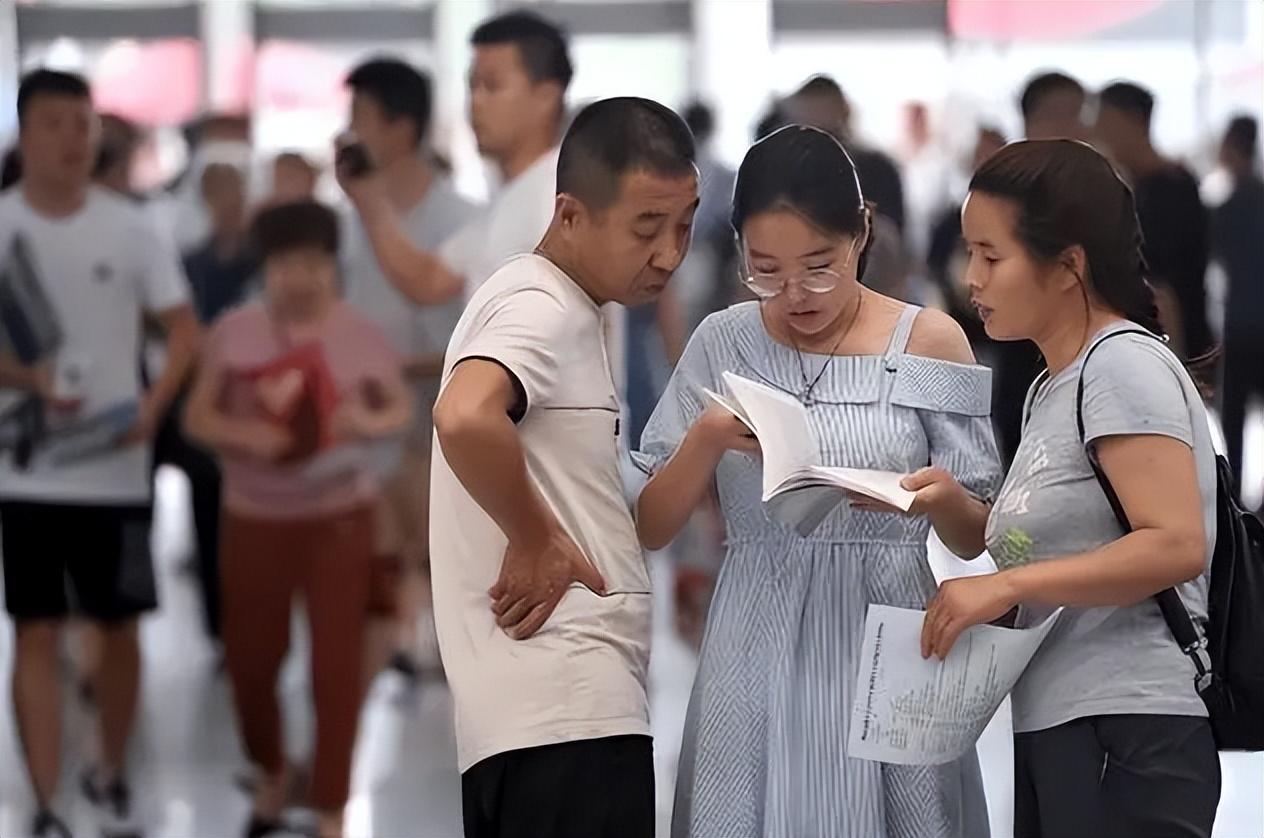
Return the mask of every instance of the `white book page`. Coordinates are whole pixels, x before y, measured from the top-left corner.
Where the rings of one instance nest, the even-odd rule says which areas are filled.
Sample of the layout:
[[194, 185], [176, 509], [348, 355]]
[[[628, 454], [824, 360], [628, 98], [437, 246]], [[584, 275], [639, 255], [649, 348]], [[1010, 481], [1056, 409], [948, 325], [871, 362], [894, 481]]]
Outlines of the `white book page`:
[[806, 410], [797, 400], [787, 394], [725, 371], [723, 379], [728, 390], [749, 420], [761, 445], [763, 461], [763, 500], [770, 499], [778, 487], [798, 471], [819, 463], [820, 456], [815, 437], [808, 422]]
[[810, 471], [817, 480], [824, 480], [843, 489], [862, 494], [889, 504], [905, 512], [909, 510], [916, 494], [902, 488], [900, 483], [906, 475], [901, 473], [861, 469], [821, 466], [817, 466]]
[[973, 626], [962, 633], [945, 659], [921, 657], [920, 640], [925, 612], [872, 604], [868, 610], [848, 743], [848, 756], [896, 764], [941, 764], [955, 760], [969, 752], [1057, 620], [1061, 608], [1039, 625], [1025, 630], [986, 625]]

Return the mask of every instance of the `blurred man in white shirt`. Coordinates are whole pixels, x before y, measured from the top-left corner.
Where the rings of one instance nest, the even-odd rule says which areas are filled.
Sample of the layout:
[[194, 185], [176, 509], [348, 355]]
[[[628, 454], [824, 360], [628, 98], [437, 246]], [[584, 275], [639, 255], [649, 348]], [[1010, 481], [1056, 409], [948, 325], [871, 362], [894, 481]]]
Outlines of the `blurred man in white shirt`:
[[340, 172], [340, 182], [360, 214], [386, 277], [415, 303], [431, 305], [470, 295], [500, 264], [513, 255], [531, 251], [546, 232], [554, 209], [557, 151], [565, 110], [565, 95], [573, 73], [566, 37], [557, 27], [529, 11], [513, 11], [484, 22], [472, 34], [474, 57], [470, 71], [469, 117], [481, 152], [497, 167], [503, 185], [484, 212], [436, 249], [421, 249], [408, 240], [397, 213], [385, 207], [385, 178], [371, 173], [357, 178]]
[[[19, 186], [0, 196], [0, 253], [23, 251], [62, 339], [34, 348], [10, 331], [8, 351], [0, 355], [0, 387], [22, 391], [41, 402], [44, 421], [50, 429], [73, 427], [79, 419], [94, 419], [104, 446], [90, 456], [59, 459], [35, 457], [29, 460], [16, 451], [0, 453], [0, 509], [6, 605], [17, 629], [12, 692], [19, 732], [38, 810], [31, 832], [39, 836], [69, 833], [50, 810], [60, 776], [61, 716], [59, 641], [68, 616], [83, 615], [102, 630], [100, 661], [91, 674], [100, 718], [101, 749], [82, 786], [97, 808], [105, 838], [138, 835], [124, 773], [126, 748], [136, 711], [140, 677], [138, 617], [157, 605], [154, 575], [148, 548], [151, 490], [149, 445], [159, 420], [179, 392], [193, 359], [198, 331], [182, 269], [173, 247], [140, 206], [90, 182], [100, 128], [87, 83], [78, 76], [40, 69], [24, 78], [17, 98], [23, 173]], [[143, 388], [140, 374], [142, 316], [154, 317], [166, 334], [166, 367], [151, 387]]]

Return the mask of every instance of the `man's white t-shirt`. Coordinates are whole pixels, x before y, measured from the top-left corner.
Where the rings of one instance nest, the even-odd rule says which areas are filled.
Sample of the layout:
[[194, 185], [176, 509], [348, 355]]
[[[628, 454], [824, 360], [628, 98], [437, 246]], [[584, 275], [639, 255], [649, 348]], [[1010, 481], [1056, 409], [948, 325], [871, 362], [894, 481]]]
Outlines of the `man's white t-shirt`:
[[501, 189], [482, 213], [442, 244], [438, 254], [448, 268], [466, 280], [466, 299], [503, 264], [513, 256], [532, 252], [542, 239], [550, 224], [555, 206], [558, 150], [554, 149], [540, 158]]
[[[550, 227], [556, 201], [556, 173], [559, 151], [555, 149], [543, 156], [502, 188], [484, 212], [444, 242], [437, 253], [448, 268], [465, 279], [465, 298], [467, 302], [485, 280], [512, 257], [533, 252]], [[606, 341], [613, 368], [623, 370], [623, 332], [624, 310], [618, 306], [606, 306]], [[624, 389], [621, 374], [618, 379], [619, 393]]]
[[[141, 334], [143, 313], [166, 311], [188, 302], [188, 286], [172, 241], [160, 231], [142, 207], [96, 186], [89, 191], [84, 208], [70, 217], [51, 219], [33, 211], [18, 188], [0, 194], [0, 254], [7, 254], [16, 234], [27, 241], [36, 271], [65, 337], [54, 364], [63, 379], [69, 369], [81, 383], [81, 417], [140, 397]], [[0, 452], [0, 498], [33, 502], [128, 505], [148, 503], [151, 495], [150, 445], [138, 444], [64, 465], [20, 471], [13, 466], [11, 451]]]
[[602, 598], [581, 585], [573, 585], [539, 633], [524, 641], [514, 641], [496, 625], [488, 592], [499, 576], [508, 539], [457, 480], [436, 440], [431, 483], [431, 565], [436, 622], [444, 666], [454, 695], [459, 766], [462, 772], [498, 753], [564, 742], [649, 732], [646, 680], [649, 653], [651, 604], [649, 576], [619, 475], [619, 407], [606, 348], [601, 309], [563, 272], [539, 255], [523, 255], [508, 262], [476, 291], [456, 330], [445, 361], [444, 386], [459, 363], [472, 358], [491, 359], [520, 381], [528, 404], [517, 427], [531, 480], [569, 535], [604, 578], [609, 594]]

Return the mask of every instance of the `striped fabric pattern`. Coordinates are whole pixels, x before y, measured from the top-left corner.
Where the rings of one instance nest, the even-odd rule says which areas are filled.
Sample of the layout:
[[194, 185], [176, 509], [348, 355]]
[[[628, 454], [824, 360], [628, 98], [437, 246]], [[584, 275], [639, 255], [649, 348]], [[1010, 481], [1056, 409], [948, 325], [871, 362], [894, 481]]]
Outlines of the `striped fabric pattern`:
[[[921, 608], [935, 589], [925, 558], [926, 520], [839, 508], [806, 539], [767, 517], [760, 502], [760, 465], [732, 452], [719, 465], [717, 481], [728, 534], [728, 552], [718, 580], [686, 722], [672, 832], [678, 838], [901, 838], [988, 835], [987, 815], [977, 760], [973, 753], [958, 762], [936, 767], [892, 766], [847, 758], [846, 744], [866, 608], [872, 602]], [[804, 356], [809, 381], [824, 368], [808, 412], [826, 464], [909, 472], [930, 462], [944, 467], [976, 495], [991, 498], [1002, 478], [989, 420], [990, 374], [986, 369], [911, 356], [904, 352], [918, 308], [904, 311], [885, 356]], [[725, 370], [801, 395], [804, 375], [796, 352], [769, 339], [754, 302], [713, 315], [698, 328], [644, 434], [638, 460], [650, 472], [669, 458], [703, 408], [702, 388], [718, 389]]]

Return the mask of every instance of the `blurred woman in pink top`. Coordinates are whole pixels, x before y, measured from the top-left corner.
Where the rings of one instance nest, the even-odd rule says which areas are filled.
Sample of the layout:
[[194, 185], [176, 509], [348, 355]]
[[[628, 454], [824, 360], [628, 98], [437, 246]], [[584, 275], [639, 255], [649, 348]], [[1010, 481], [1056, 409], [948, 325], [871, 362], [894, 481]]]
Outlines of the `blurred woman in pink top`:
[[286, 652], [292, 600], [301, 594], [310, 623], [312, 679], [317, 724], [312, 798], [320, 816], [320, 836], [341, 836], [341, 813], [348, 795], [351, 761], [361, 700], [364, 636], [374, 588], [372, 508], [379, 487], [371, 441], [401, 432], [410, 420], [411, 401], [401, 374], [400, 359], [377, 328], [339, 299], [336, 280], [338, 229], [334, 213], [318, 203], [306, 201], [272, 207], [259, 213], [252, 231], [265, 268], [265, 300], [230, 311], [212, 329], [184, 416], [188, 434], [220, 455], [224, 476], [224, 532], [221, 555], [226, 660], [246, 752], [262, 772], [247, 836], [264, 836], [278, 829], [286, 782], [276, 678]]

